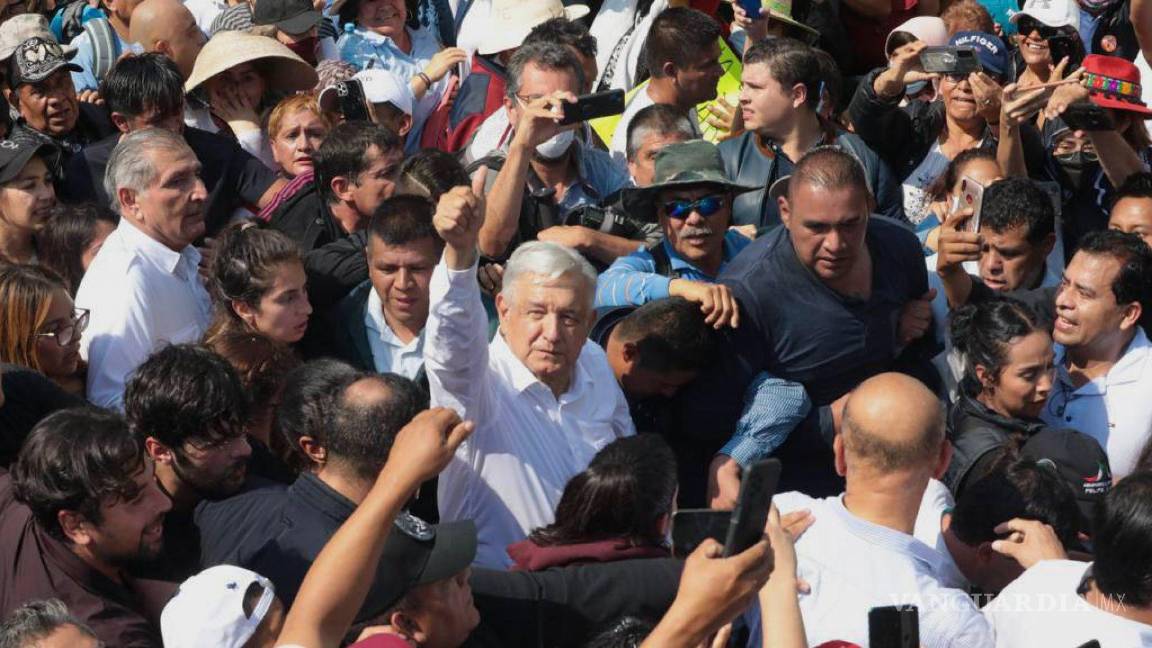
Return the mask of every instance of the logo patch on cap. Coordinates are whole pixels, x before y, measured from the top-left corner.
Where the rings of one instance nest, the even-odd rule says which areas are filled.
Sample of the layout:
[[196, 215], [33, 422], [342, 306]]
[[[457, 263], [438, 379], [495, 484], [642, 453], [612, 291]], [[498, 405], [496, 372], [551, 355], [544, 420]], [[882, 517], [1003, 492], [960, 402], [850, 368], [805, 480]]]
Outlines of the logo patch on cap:
[[407, 512], [401, 512], [395, 520], [394, 525], [402, 532], [406, 535], [419, 541], [426, 542], [433, 540], [435, 537], [435, 529], [425, 521]]
[[1107, 466], [1100, 462], [1097, 463], [1098, 469], [1095, 475], [1083, 477], [1083, 489], [1085, 494], [1092, 495], [1104, 495], [1110, 490], [1112, 482], [1112, 476]]

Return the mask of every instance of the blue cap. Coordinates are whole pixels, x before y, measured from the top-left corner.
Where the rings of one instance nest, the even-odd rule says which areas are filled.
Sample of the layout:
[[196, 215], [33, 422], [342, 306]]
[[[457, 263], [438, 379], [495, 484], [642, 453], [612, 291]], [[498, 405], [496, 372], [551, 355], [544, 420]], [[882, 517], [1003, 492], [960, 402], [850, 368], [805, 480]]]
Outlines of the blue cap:
[[1002, 79], [1007, 77], [1010, 64], [1009, 54], [1003, 41], [995, 35], [983, 32], [965, 31], [955, 33], [949, 41], [949, 45], [959, 47], [971, 47], [975, 49], [979, 61], [984, 71]]

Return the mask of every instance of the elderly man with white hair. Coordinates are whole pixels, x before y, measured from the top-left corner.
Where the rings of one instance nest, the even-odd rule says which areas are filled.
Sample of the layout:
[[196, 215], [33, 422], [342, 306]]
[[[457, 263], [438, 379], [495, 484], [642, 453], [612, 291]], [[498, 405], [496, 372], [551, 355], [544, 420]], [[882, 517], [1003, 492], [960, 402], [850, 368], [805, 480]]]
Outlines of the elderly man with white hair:
[[603, 351], [587, 338], [595, 317], [593, 302], [597, 273], [579, 253], [554, 243], [525, 242], [513, 254], [504, 269], [503, 290], [496, 299], [501, 332], [488, 343], [486, 317], [477, 282], [477, 241], [484, 216], [482, 172], [470, 188], [457, 187], [441, 197], [433, 222], [447, 247], [432, 276], [424, 355], [433, 406], [450, 407], [477, 424], [473, 436], [461, 445], [449, 467], [440, 475], [438, 499], [442, 521], [474, 519], [478, 530], [477, 565], [500, 568], [511, 565], [505, 546], [525, 538], [532, 529], [550, 523], [567, 480], [585, 468], [597, 451], [615, 439], [635, 433], [628, 407]]
[[90, 324], [82, 340], [81, 354], [88, 360], [87, 399], [100, 406], [121, 409], [126, 378], [153, 352], [164, 345], [199, 341], [211, 320], [211, 301], [197, 274], [201, 256], [192, 243], [204, 234], [207, 191], [200, 177], [200, 163], [183, 138], [164, 129], [144, 129], [125, 135], [114, 148], [108, 163], [104, 180], [106, 192], [122, 218], [117, 228], [106, 240], [82, 280], [76, 298], [76, 307], [90, 310]]

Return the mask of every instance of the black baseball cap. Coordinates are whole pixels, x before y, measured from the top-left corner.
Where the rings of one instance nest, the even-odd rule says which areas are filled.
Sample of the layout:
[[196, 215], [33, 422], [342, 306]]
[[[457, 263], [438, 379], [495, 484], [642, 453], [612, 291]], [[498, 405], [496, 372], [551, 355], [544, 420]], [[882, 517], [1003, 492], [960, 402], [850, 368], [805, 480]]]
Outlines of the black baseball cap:
[[318, 25], [322, 15], [314, 9], [313, 3], [309, 0], [257, 0], [253, 12], [253, 24], [258, 25], [274, 25], [279, 31], [294, 35], [304, 33]]
[[402, 512], [396, 519], [385, 543], [374, 582], [356, 620], [361, 621], [374, 617], [390, 609], [414, 587], [446, 579], [460, 573], [474, 561], [477, 549], [477, 532], [474, 522], [467, 520], [433, 525], [407, 512]]
[[17, 46], [9, 62], [9, 71], [10, 87], [15, 88], [21, 85], [41, 82], [62, 68], [77, 73], [83, 69], [70, 61], [75, 55], [77, 50], [66, 51], [55, 41], [37, 36], [26, 39]]
[[1112, 488], [1112, 475], [1107, 454], [1097, 441], [1091, 437], [1075, 430], [1046, 428], [1030, 437], [1021, 448], [1020, 455], [1052, 469], [1072, 488], [1081, 514], [1080, 527], [1081, 531], [1089, 531], [1096, 507]]
[[5, 139], [0, 141], [0, 184], [6, 183], [14, 179], [24, 168], [33, 157], [39, 155], [43, 158], [50, 171], [58, 167], [56, 147], [48, 143], [26, 139]]

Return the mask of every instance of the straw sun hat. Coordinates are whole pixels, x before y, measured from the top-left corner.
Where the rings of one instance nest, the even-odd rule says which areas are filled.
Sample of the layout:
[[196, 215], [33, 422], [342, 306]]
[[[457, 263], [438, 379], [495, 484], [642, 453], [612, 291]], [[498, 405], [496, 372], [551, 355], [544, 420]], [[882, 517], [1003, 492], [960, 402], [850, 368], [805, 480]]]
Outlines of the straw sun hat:
[[264, 60], [269, 62], [262, 69], [270, 89], [285, 92], [292, 92], [312, 89], [319, 79], [314, 68], [275, 39], [237, 31], [225, 31], [215, 35], [207, 42], [196, 59], [193, 70], [185, 85], [185, 92], [191, 92], [201, 86], [212, 77], [242, 63]]

